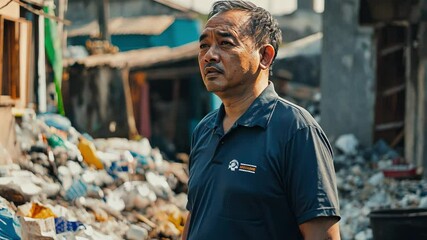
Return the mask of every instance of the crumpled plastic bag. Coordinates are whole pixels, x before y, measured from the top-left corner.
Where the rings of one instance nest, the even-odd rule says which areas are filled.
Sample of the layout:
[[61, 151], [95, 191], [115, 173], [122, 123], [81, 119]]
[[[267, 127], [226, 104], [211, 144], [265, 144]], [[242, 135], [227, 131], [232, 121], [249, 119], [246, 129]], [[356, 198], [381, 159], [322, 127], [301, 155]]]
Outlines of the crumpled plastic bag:
[[44, 219], [36, 219], [25, 217], [19, 217], [20, 223], [21, 223], [22, 233], [22, 240], [33, 240], [37, 239], [50, 240], [50, 239], [55, 240], [56, 238], [56, 234], [54, 218], [52, 217]]
[[55, 218], [56, 216], [51, 209], [37, 203], [32, 203], [32, 207], [31, 208], [26, 216], [31, 218], [38, 219], [44, 219], [48, 218], [53, 217]]
[[173, 194], [172, 190], [169, 185], [167, 181], [166, 177], [150, 171], [145, 174], [147, 181], [150, 185], [152, 189], [156, 194], [159, 197], [167, 200], [170, 199]]
[[82, 222], [78, 221], [69, 221], [62, 217], [58, 217], [60, 218], [55, 218], [55, 225], [56, 233], [59, 234], [67, 232], [76, 232], [80, 230], [81, 229], [85, 229], [85, 227]]
[[356, 137], [352, 134], [346, 134], [341, 136], [336, 140], [335, 144], [336, 148], [337, 148], [345, 154], [350, 155], [354, 155], [357, 153], [357, 149], [359, 145], [359, 142]]

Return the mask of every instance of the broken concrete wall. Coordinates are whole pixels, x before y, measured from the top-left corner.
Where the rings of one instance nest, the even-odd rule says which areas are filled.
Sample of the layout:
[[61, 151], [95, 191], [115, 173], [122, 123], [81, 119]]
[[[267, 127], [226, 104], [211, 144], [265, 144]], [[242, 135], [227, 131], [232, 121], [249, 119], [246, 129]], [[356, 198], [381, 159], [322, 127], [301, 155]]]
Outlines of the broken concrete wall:
[[325, 2], [325, 9], [323, 17], [323, 39], [321, 69], [321, 84], [322, 100], [320, 105], [321, 113], [321, 125], [332, 140], [343, 134], [350, 133], [354, 133], [363, 145], [370, 145], [373, 141], [374, 108], [375, 100], [375, 45], [373, 41], [373, 29], [359, 26], [359, 0], [331, 0]]
[[129, 132], [129, 126], [127, 120], [127, 115], [124, 89], [123, 85], [122, 70], [103, 66], [92, 68], [86, 68], [82, 66], [73, 66], [70, 70], [70, 81], [69, 92], [70, 100], [66, 107], [67, 109], [66, 114], [78, 131], [86, 132], [95, 137], [127, 137]]

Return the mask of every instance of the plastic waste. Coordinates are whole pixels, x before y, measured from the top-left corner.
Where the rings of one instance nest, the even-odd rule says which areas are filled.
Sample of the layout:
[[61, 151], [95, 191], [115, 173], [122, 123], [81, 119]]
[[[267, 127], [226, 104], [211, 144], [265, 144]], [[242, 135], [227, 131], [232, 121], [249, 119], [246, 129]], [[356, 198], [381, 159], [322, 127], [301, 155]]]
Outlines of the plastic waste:
[[1, 208], [0, 206], [0, 239], [14, 240], [18, 240], [21, 239], [21, 226], [19, 220], [6, 208]]
[[146, 175], [147, 182], [151, 185], [151, 189], [155, 192], [158, 197], [165, 199], [169, 199], [172, 195], [172, 191], [169, 185], [165, 176], [162, 176], [157, 174], [153, 172], [147, 172]]
[[59, 136], [55, 134], [50, 135], [47, 139], [47, 140], [49, 144], [52, 148], [60, 147], [64, 147], [65, 149], [65, 144], [63, 139]]
[[143, 240], [148, 239], [148, 232], [145, 228], [135, 225], [131, 225], [129, 230], [127, 231], [126, 235], [127, 239], [132, 240]]
[[59, 218], [55, 218], [55, 225], [56, 233], [58, 234], [68, 232], [76, 232], [82, 229], [85, 229], [85, 227], [83, 223], [79, 221], [67, 221], [65, 218], [61, 217], [57, 217]]
[[66, 200], [71, 201], [76, 199], [80, 197], [86, 196], [88, 189], [88, 185], [85, 183], [80, 179], [74, 181], [70, 188], [66, 191], [65, 196]]
[[347, 135], [343, 135], [338, 138], [335, 143], [335, 146], [345, 154], [350, 155], [355, 155], [357, 152], [357, 148], [359, 144], [359, 143], [356, 137], [352, 134], [345, 134]]
[[71, 123], [69, 119], [59, 114], [45, 113], [46, 114], [41, 114], [36, 117], [41, 120], [47, 125], [50, 127], [54, 127], [55, 128], [63, 131], [67, 131], [70, 129], [71, 125]]
[[31, 208], [26, 216], [27, 217], [38, 219], [45, 219], [51, 217], [56, 217], [54, 213], [48, 208], [44, 206], [37, 203], [32, 203], [32, 207]]
[[22, 231], [22, 240], [32, 240], [36, 239], [51, 240], [55, 240], [56, 238], [56, 234], [54, 218], [52, 217], [44, 219], [36, 219], [25, 217], [19, 217], [20, 222]]
[[136, 160], [138, 164], [144, 165], [144, 166], [148, 164], [148, 162], [147, 157], [144, 156], [138, 153], [133, 151], [129, 151]]
[[80, 138], [79, 142], [78, 147], [83, 157], [83, 159], [89, 166], [93, 166], [97, 169], [104, 169], [104, 167], [101, 161], [100, 160], [96, 155], [96, 151], [95, 147], [93, 143], [89, 141], [84, 138]]

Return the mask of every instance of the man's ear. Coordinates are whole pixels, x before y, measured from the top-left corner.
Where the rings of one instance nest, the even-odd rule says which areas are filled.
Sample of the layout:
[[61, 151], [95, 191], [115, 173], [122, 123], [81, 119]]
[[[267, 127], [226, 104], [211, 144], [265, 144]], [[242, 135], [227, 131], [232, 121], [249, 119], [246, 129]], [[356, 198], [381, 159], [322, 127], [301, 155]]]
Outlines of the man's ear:
[[272, 45], [268, 44], [267, 44], [260, 48], [260, 65], [261, 69], [266, 70], [264, 69], [269, 69], [270, 65], [272, 64], [275, 53], [275, 51]]

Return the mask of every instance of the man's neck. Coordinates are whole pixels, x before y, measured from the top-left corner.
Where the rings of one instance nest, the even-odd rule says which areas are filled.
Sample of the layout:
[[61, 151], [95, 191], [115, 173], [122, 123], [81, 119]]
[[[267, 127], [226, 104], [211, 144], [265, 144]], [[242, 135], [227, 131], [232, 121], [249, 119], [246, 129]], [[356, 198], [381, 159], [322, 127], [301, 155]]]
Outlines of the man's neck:
[[263, 81], [263, 82], [256, 84], [248, 89], [237, 96], [225, 97], [221, 98], [224, 106], [225, 114], [223, 122], [223, 128], [226, 133], [231, 127], [239, 118], [239, 117], [243, 115], [253, 102], [262, 92], [268, 85], [268, 81]]

